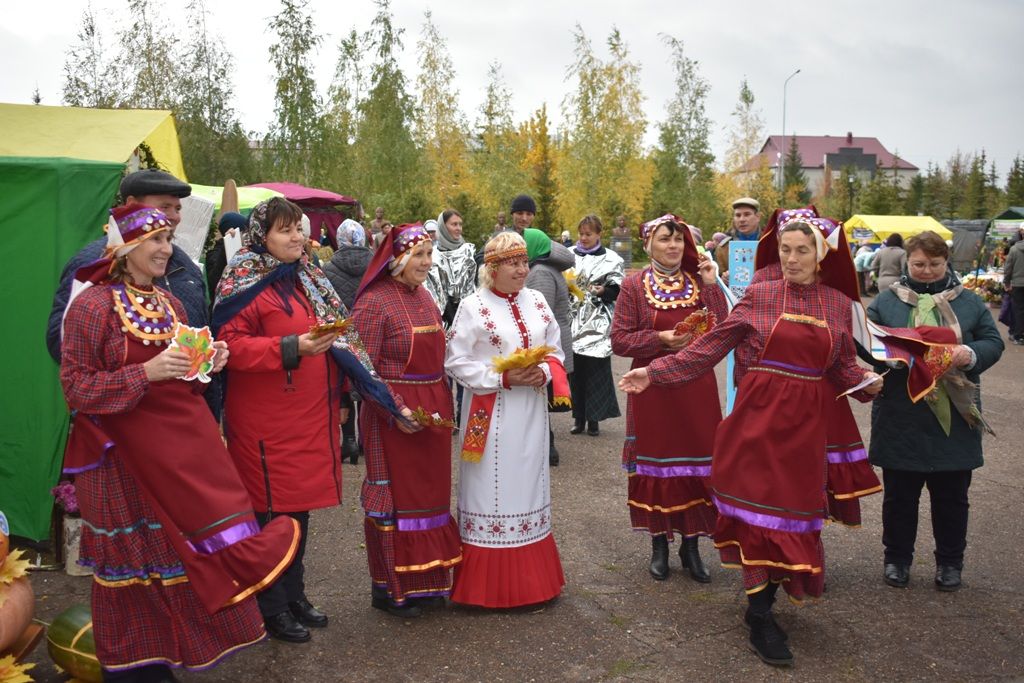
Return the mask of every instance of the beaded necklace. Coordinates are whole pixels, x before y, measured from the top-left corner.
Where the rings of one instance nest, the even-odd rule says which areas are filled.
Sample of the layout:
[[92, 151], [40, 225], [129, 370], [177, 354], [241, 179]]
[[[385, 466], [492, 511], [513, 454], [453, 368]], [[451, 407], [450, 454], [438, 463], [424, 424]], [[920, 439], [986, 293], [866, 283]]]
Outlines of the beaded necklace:
[[168, 343], [173, 336], [178, 321], [176, 315], [165, 296], [155, 287], [151, 290], [138, 289], [126, 283], [119, 283], [111, 286], [114, 308], [121, 321], [122, 331], [140, 340], [145, 345], [153, 344], [157, 346]]
[[664, 310], [692, 305], [698, 299], [699, 291], [696, 281], [692, 276], [684, 271], [680, 271], [672, 275], [659, 274], [654, 267], [649, 267], [643, 274], [644, 293], [647, 300], [654, 308]]

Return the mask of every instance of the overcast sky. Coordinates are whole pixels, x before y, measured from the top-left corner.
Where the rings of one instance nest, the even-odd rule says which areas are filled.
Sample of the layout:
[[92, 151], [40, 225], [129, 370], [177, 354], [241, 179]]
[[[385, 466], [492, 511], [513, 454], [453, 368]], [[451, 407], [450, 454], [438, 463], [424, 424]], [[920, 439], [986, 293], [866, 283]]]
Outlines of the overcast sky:
[[[872, 136], [923, 170], [929, 162], [943, 163], [958, 149], [968, 153], [985, 149], [1002, 178], [1015, 155], [1024, 152], [1024, 88], [1022, 83], [1024, 4], [1015, 0], [849, 1], [736, 2], [620, 0], [491, 2], [487, 0], [393, 0], [395, 26], [405, 29], [401, 65], [412, 84], [416, 71], [415, 47], [427, 8], [444, 36], [455, 68], [461, 107], [473, 122], [484, 95], [488, 63], [499, 60], [514, 99], [514, 114], [520, 121], [545, 102], [555, 123], [562, 120], [561, 102], [572, 85], [564, 77], [572, 58], [572, 30], [578, 21], [600, 54], [606, 57], [605, 38], [617, 26], [636, 61], [640, 63], [649, 124], [647, 144], [656, 140], [655, 127], [672, 92], [672, 72], [658, 34], [667, 33], [681, 39], [711, 85], [707, 110], [713, 126], [712, 149], [721, 159], [741, 79], [747, 77], [770, 133], [782, 133], [783, 82], [796, 68], [802, 71], [789, 82], [786, 115], [787, 134]], [[28, 103], [37, 86], [45, 104], [60, 104], [64, 57], [80, 25], [85, 0], [46, 0], [6, 4], [0, 16], [0, 102]], [[273, 76], [265, 47], [272, 41], [263, 29], [280, 5], [276, 0], [209, 1], [213, 31], [223, 36], [235, 58], [235, 105], [247, 130], [265, 131], [273, 112]], [[363, 33], [376, 11], [372, 0], [310, 0], [318, 30], [326, 37], [315, 59], [318, 82], [324, 91], [333, 72], [337, 43], [352, 27]], [[127, 0], [94, 0], [92, 4], [111, 45], [124, 17]], [[168, 17], [186, 4], [178, 0], [162, 5]]]

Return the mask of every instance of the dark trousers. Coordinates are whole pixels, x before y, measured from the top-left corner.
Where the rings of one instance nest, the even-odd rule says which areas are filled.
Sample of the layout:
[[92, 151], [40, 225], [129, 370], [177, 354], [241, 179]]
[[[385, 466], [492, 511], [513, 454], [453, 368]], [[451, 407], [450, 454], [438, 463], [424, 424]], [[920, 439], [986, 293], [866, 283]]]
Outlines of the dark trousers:
[[[301, 537], [294, 561], [278, 579], [265, 590], [257, 594], [257, 600], [262, 616], [269, 617], [287, 611], [289, 602], [294, 602], [305, 598], [304, 587], [304, 570], [303, 561], [309, 524], [309, 511], [297, 512], [274, 513], [275, 518], [285, 514], [297, 520], [301, 530]], [[256, 518], [261, 527], [269, 523], [271, 516], [267, 513], [256, 512]]]
[[884, 492], [883, 505], [883, 542], [885, 549], [885, 563], [912, 565], [917, 532], [919, 501], [923, 486], [927, 486], [930, 498], [932, 528], [935, 541], [935, 560], [937, 565], [952, 566], [962, 569], [968, 523], [968, 491], [972, 477], [972, 471], [921, 472], [883, 469]]
[[349, 408], [349, 418], [342, 426], [342, 433], [343, 439], [349, 439], [354, 440], [356, 437], [356, 422], [358, 418], [358, 409], [349, 392], [344, 392], [341, 397], [340, 406], [343, 408]]
[[1010, 330], [1010, 338], [1019, 338], [1024, 337], [1024, 287], [1013, 287], [1010, 291], [1011, 302], [1013, 315], [1013, 326]]

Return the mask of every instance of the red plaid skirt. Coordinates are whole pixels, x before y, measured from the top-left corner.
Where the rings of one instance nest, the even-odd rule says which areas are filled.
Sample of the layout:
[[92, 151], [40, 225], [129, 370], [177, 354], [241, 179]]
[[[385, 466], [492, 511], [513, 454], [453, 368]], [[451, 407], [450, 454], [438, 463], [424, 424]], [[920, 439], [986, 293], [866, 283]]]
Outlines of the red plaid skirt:
[[104, 669], [123, 670], [150, 664], [162, 664], [196, 670], [212, 667], [224, 657], [265, 637], [263, 621], [253, 597], [209, 615], [192, 589], [181, 563], [133, 479], [123, 467], [116, 453], [111, 453], [99, 467], [76, 476], [77, 494], [84, 522], [81, 549], [82, 564], [94, 567], [91, 607], [97, 657]]

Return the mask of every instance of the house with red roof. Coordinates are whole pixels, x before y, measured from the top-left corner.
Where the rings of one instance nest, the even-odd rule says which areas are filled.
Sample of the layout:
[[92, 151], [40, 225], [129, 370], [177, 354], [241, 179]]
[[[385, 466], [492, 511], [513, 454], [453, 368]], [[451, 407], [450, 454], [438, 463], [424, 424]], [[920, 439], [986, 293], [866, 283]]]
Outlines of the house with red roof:
[[790, 146], [794, 137], [803, 163], [802, 167], [808, 182], [808, 189], [816, 195], [822, 192], [827, 171], [835, 181], [844, 168], [852, 168], [865, 182], [879, 173], [894, 176], [901, 187], [906, 188], [919, 171], [918, 167], [888, 151], [876, 137], [858, 137], [849, 132], [844, 136], [792, 136], [770, 135], [759, 152], [740, 169], [741, 174], [754, 173], [764, 165], [771, 169], [774, 177], [779, 178]]

